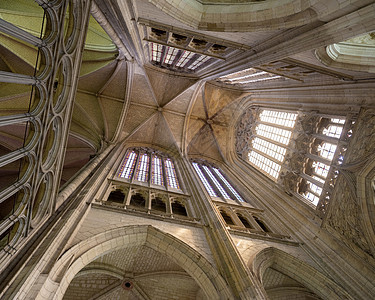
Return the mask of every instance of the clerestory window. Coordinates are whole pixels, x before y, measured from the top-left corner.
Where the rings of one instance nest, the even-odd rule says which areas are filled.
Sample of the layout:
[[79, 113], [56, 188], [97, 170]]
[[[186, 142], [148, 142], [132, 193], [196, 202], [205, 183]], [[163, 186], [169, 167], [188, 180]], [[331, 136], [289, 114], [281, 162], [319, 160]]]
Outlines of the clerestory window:
[[228, 180], [226, 179], [221, 170], [212, 166], [199, 163], [195, 162], [191, 162], [195, 170], [209, 195], [212, 197], [220, 197], [227, 200], [231, 199], [236, 200], [240, 202], [244, 202], [243, 198], [240, 195]]
[[320, 129], [318, 127], [318, 133], [314, 136], [315, 140], [313, 145], [317, 145], [316, 150], [312, 148], [308, 157], [305, 171], [300, 174], [306, 184], [301, 185], [301, 194], [315, 205], [318, 205], [319, 202], [329, 176], [331, 167], [336, 163], [338, 164], [342, 163], [342, 156], [338, 155], [337, 147], [341, 137], [345, 123], [345, 119], [333, 118], [324, 118]]
[[262, 110], [259, 115], [258, 122], [255, 128], [255, 133], [251, 139], [251, 148], [248, 154], [248, 158], [251, 164], [262, 170], [275, 179], [278, 179], [281, 169], [281, 164], [283, 163], [287, 148], [286, 147], [290, 141], [297, 116], [297, 114], [293, 113], [278, 111], [266, 110]]
[[148, 183], [156, 187], [164, 187], [168, 189], [181, 190], [175, 167], [172, 159], [163, 154], [154, 151], [150, 149], [145, 150], [143, 149], [129, 149], [126, 154], [124, 159], [117, 173], [117, 177], [122, 178], [137, 183]]
[[255, 108], [251, 108], [242, 115], [237, 126], [236, 150], [238, 154], [242, 158], [277, 182], [285, 187], [288, 192], [294, 192], [298, 197], [303, 196], [310, 204], [325, 212], [338, 172], [337, 166], [343, 162], [346, 146], [351, 134], [350, 126], [354, 123], [354, 119], [349, 121], [341, 117], [334, 117], [314, 112], [302, 112], [298, 113]]

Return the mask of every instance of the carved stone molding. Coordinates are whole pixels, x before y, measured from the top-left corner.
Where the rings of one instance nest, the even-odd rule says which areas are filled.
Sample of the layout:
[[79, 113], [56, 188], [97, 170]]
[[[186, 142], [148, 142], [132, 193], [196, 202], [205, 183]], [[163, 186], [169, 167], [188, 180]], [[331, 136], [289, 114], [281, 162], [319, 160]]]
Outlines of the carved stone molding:
[[371, 249], [363, 233], [363, 230], [361, 226], [361, 210], [355, 196], [355, 191], [353, 192], [354, 185], [344, 176], [340, 176], [337, 181], [337, 185], [341, 189], [336, 189], [334, 195], [335, 202], [329, 211], [329, 213], [326, 218], [326, 226], [328, 225], [343, 237], [342, 241], [350, 248], [354, 250], [358, 247], [368, 254], [373, 256]]
[[255, 125], [257, 118], [258, 110], [251, 108], [244, 112], [240, 118], [236, 128], [236, 143], [235, 145], [237, 154], [246, 161], [249, 150], [251, 147], [251, 138], [254, 133]]

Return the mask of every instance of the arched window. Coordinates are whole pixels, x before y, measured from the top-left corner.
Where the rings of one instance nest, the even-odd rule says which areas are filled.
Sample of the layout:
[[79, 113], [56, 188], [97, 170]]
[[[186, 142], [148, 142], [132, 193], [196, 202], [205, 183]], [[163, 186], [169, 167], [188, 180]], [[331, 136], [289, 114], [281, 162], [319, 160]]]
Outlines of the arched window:
[[247, 219], [243, 216], [242, 215], [237, 213], [237, 215], [239, 219], [246, 228], [253, 229], [253, 226], [251, 226]]
[[175, 215], [188, 216], [185, 206], [179, 202], [175, 201], [171, 203], [172, 213]]
[[135, 193], [135, 194], [131, 196], [130, 205], [132, 205], [138, 207], [145, 207], [146, 200], [142, 194], [140, 193]]
[[227, 225], [235, 225], [232, 219], [226, 212], [222, 211], [220, 211], [222, 217]]
[[206, 189], [206, 190], [211, 197], [220, 197], [224, 199], [229, 199], [236, 200], [240, 202], [244, 202], [243, 198], [239, 194], [235, 189], [224, 176], [221, 171], [217, 168], [213, 167], [209, 165], [197, 163], [198, 162], [193, 162], [192, 164], [200, 179]]
[[154, 197], [156, 198], [151, 201], [151, 209], [163, 212], [166, 212], [166, 203], [159, 197]]
[[270, 232], [270, 231], [266, 225], [265, 225], [263, 221], [254, 216], [255, 217], [253, 217], [256, 222], [261, 228], [262, 230], [266, 232]]
[[125, 197], [125, 195], [121, 190], [117, 189], [116, 190], [111, 192], [107, 200], [108, 201], [118, 203], [124, 203]]
[[151, 149], [136, 149], [129, 149], [126, 154], [117, 174], [118, 177], [134, 182], [144, 182], [157, 187], [165, 187], [166, 189], [181, 190], [175, 167], [172, 159], [161, 153], [159, 153]]
[[[355, 121], [347, 121], [345, 117], [330, 116], [315, 112], [289, 112], [255, 108], [251, 108], [243, 113], [237, 125], [236, 150], [240, 157], [246, 160], [253, 166], [260, 170], [275, 181], [284, 186], [287, 191], [296, 193], [302, 200], [306, 199], [308, 203], [318, 206], [320, 210], [327, 206], [329, 198], [338, 170], [335, 165], [343, 162], [346, 145], [351, 134], [350, 126]], [[347, 117], [354, 119], [354, 115]]]

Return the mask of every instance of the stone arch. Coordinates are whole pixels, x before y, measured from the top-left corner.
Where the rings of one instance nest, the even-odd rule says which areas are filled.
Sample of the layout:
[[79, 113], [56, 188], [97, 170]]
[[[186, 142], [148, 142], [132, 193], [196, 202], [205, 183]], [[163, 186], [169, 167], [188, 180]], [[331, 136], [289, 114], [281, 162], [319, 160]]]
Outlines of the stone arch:
[[262, 278], [266, 270], [270, 267], [281, 273], [286, 275], [300, 283], [307, 288], [323, 299], [337, 300], [346, 299], [353, 299], [349, 294], [325, 275], [313, 267], [293, 256], [279, 249], [272, 247], [268, 247], [259, 251], [254, 257], [249, 267], [263, 284]]
[[197, 283], [204, 292], [208, 299], [232, 299], [231, 293], [227, 285], [224, 280], [209, 262], [200, 254], [188, 245], [177, 238], [154, 227], [149, 225], [136, 225], [117, 228], [97, 235], [85, 240], [68, 250], [59, 260], [54, 266], [39, 293], [37, 299], [62, 299], [66, 290], [73, 279], [78, 272], [87, 265], [99, 257], [108, 253], [128, 247], [145, 245], [165, 255], [183, 268]]

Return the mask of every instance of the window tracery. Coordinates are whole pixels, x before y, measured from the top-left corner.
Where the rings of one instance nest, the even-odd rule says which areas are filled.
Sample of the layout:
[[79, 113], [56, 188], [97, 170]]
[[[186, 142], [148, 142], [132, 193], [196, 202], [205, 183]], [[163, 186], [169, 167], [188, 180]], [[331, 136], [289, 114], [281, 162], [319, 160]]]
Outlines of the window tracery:
[[209, 195], [212, 197], [220, 197], [226, 200], [236, 200], [240, 202], [244, 202], [243, 198], [239, 194], [236, 190], [225, 177], [219, 169], [210, 165], [196, 162], [191, 162], [195, 170]]
[[337, 166], [342, 164], [348, 140], [352, 132], [351, 127], [354, 123], [354, 115], [349, 115], [345, 118], [329, 116], [315, 112], [286, 112], [256, 108], [250, 108], [242, 116], [237, 126], [236, 151], [239, 156], [282, 185], [287, 191], [301, 196], [322, 212], [326, 210], [329, 200], [338, 172]]
[[177, 190], [181, 190], [175, 167], [173, 161], [163, 153], [159, 153], [154, 150], [146, 148], [136, 148], [134, 149], [129, 149], [126, 154], [124, 159], [117, 173], [117, 177], [127, 180], [142, 182], [168, 189]]

